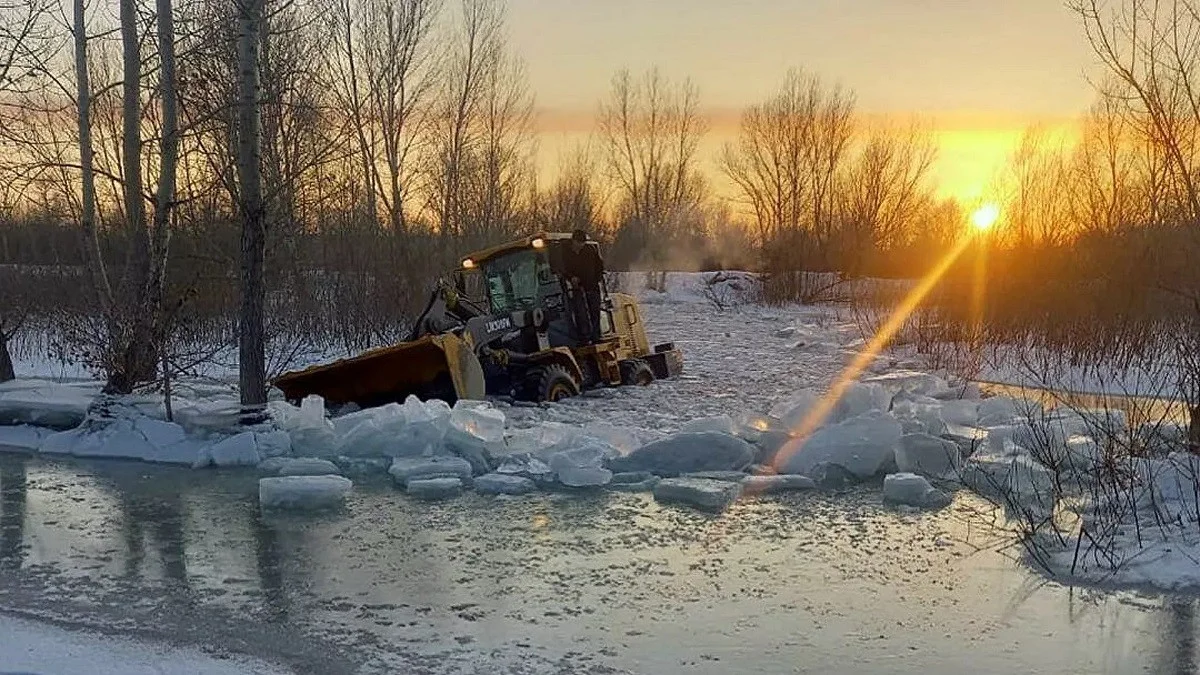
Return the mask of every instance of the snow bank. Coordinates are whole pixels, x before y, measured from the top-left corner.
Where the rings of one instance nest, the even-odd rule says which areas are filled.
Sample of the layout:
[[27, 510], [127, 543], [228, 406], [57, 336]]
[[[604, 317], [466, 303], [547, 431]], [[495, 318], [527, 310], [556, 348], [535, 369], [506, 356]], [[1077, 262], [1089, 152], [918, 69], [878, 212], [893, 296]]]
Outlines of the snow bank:
[[349, 479], [339, 476], [289, 476], [263, 478], [259, 479], [259, 504], [264, 509], [300, 509], [309, 510], [330, 508], [340, 506], [351, 490], [353, 485]]

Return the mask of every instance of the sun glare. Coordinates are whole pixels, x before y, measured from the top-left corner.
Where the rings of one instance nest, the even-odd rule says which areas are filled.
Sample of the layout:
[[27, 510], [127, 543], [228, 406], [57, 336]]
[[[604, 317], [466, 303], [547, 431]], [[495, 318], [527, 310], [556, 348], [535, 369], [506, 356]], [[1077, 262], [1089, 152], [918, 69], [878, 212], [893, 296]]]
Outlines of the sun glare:
[[971, 223], [973, 228], [978, 231], [983, 232], [991, 229], [999, 219], [1000, 211], [999, 207], [993, 203], [989, 203], [982, 206], [973, 213], [971, 217]]

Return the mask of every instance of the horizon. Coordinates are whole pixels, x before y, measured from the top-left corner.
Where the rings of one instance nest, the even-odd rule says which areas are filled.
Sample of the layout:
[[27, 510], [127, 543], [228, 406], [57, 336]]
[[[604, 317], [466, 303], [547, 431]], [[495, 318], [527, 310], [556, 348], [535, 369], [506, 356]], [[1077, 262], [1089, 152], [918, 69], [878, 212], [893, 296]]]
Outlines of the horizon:
[[902, 8], [882, 0], [864, 0], [849, 7], [827, 0], [788, 5], [759, 0], [733, 4], [704, 0], [663, 0], [649, 7], [627, 0], [596, 4], [557, 0], [508, 0], [508, 30], [513, 51], [524, 61], [536, 101], [538, 150], [542, 176], [552, 176], [557, 169], [557, 157], [588, 138], [599, 102], [606, 96], [612, 76], [624, 67], [636, 73], [656, 67], [673, 81], [689, 77], [699, 89], [701, 109], [711, 127], [702, 149], [704, 167], [711, 170], [716, 148], [733, 137], [741, 110], [772, 95], [791, 68], [801, 69], [853, 92], [863, 117], [922, 121], [931, 131], [938, 154], [930, 176], [937, 195], [971, 203], [984, 197], [1025, 130], [1034, 125], [1059, 134], [1074, 126], [1096, 97], [1088, 74], [1094, 63], [1078, 17], [1061, 2], [1013, 0], [1002, 6], [965, 6], [952, 0], [907, 0]]

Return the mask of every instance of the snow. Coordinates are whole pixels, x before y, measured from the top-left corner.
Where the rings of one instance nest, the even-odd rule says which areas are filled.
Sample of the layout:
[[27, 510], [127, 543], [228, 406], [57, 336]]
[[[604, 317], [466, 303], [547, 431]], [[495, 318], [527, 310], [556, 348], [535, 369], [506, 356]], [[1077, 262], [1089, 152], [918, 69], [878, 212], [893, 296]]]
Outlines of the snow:
[[520, 495], [532, 492], [537, 489], [536, 483], [531, 479], [514, 475], [495, 473], [491, 473], [474, 478], [474, 489], [481, 494], [493, 494]]
[[226, 654], [212, 655], [196, 649], [173, 647], [125, 638], [67, 629], [0, 615], [0, 667], [6, 673], [73, 675], [280, 675], [292, 671], [263, 662]]
[[327, 460], [319, 458], [301, 458], [283, 458], [276, 472], [280, 476], [308, 476], [335, 475], [340, 473], [338, 466]]
[[459, 478], [447, 477], [431, 478], [412, 479], [407, 482], [406, 492], [411, 496], [419, 499], [432, 500], [440, 500], [456, 496], [462, 491], [463, 483]]
[[902, 433], [901, 425], [891, 414], [874, 410], [835, 424], [822, 426], [789, 455], [790, 447], [776, 461], [776, 468], [783, 473], [793, 473], [814, 476], [820, 465], [835, 465], [845, 469], [856, 478], [865, 480], [884, 471], [895, 463], [895, 451], [901, 441]]
[[661, 479], [653, 489], [654, 500], [661, 502], [685, 504], [703, 510], [721, 512], [740, 497], [742, 490], [741, 483], [697, 478], [676, 477]]
[[339, 476], [326, 475], [324, 476], [301, 476], [271, 477], [259, 479], [259, 504], [264, 509], [281, 509], [318, 510], [340, 506], [354, 485], [349, 479]]
[[924, 508], [937, 508], [947, 505], [950, 501], [949, 496], [935, 488], [922, 476], [910, 473], [894, 473], [886, 476], [883, 485], [883, 497], [886, 502]]
[[695, 433], [679, 433], [641, 447], [629, 455], [612, 461], [610, 465], [613, 470], [620, 472], [645, 471], [662, 476], [673, 476], [700, 471], [740, 470], [751, 464], [756, 454], [754, 448], [743, 440], [729, 435], [710, 431]]

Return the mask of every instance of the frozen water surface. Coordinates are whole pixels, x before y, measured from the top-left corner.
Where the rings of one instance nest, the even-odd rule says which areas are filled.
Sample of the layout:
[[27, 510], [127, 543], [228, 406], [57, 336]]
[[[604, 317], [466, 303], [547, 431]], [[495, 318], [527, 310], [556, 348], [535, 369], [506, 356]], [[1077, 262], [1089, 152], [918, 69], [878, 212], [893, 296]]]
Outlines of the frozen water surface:
[[469, 493], [450, 503], [411, 501], [385, 477], [356, 486], [337, 515], [260, 515], [256, 476], [244, 471], [203, 471], [121, 462], [67, 462], [2, 455], [0, 464], [0, 609], [31, 617], [194, 647], [243, 653], [306, 673], [947, 673], [1189, 672], [1194, 662], [1193, 601], [1180, 597], [1070, 591], [995, 553], [977, 553], [969, 543], [987, 544], [967, 494], [943, 511], [912, 513], [885, 506], [877, 485], [838, 494], [810, 491], [741, 499], [720, 516], [656, 504], [650, 495], [608, 492], [497, 498]]
[[[246, 655], [302, 673], [375, 675], [649, 673], [1071, 673], [1190, 672], [1196, 669], [1195, 601], [1189, 596], [1070, 590], [993, 551], [1006, 543], [976, 515], [981, 502], [961, 491], [948, 509], [923, 511], [885, 505], [879, 481], [837, 494], [819, 490], [745, 496], [720, 515], [656, 503], [651, 493], [619, 491], [637, 476], [623, 475], [605, 490], [492, 496], [468, 492], [448, 502], [414, 501], [386, 473], [358, 479], [341, 512], [327, 514], [262, 513], [258, 504], [258, 473], [250, 468], [198, 470], [115, 461], [61, 460], [0, 454], [0, 612], [192, 649]], [[787, 438], [764, 413], [807, 388], [821, 394], [863, 343], [858, 331], [823, 308], [749, 308], [715, 313], [702, 305], [683, 306], [663, 297], [645, 307], [652, 341], [674, 340], [685, 354], [686, 375], [648, 387], [602, 390], [553, 406], [495, 404], [517, 429], [554, 421], [591, 429], [622, 453], [693, 423], [708, 431], [734, 420], [739, 437], [752, 431], [779, 445]], [[1014, 425], [1013, 409], [964, 402], [949, 416], [926, 414], [940, 380], [899, 374], [874, 383], [908, 397], [907, 433], [936, 432], [965, 420]], [[333, 431], [311, 404], [286, 425], [294, 454], [337, 457]], [[539, 433], [507, 429], [523, 443], [500, 473], [541, 475]], [[899, 355], [883, 355], [868, 367], [868, 376], [922, 368]], [[415, 436], [388, 446], [389, 454], [408, 455], [426, 448], [428, 438]], [[381, 431], [390, 419], [375, 413], [362, 416]], [[261, 456], [275, 455], [274, 445], [255, 438]], [[451, 417], [451, 410], [420, 408], [432, 418]], [[853, 406], [879, 405], [872, 394]], [[615, 442], [616, 436], [644, 436], [635, 442]], [[364, 425], [363, 438], [384, 436]], [[602, 434], [598, 422], [623, 431]]]

